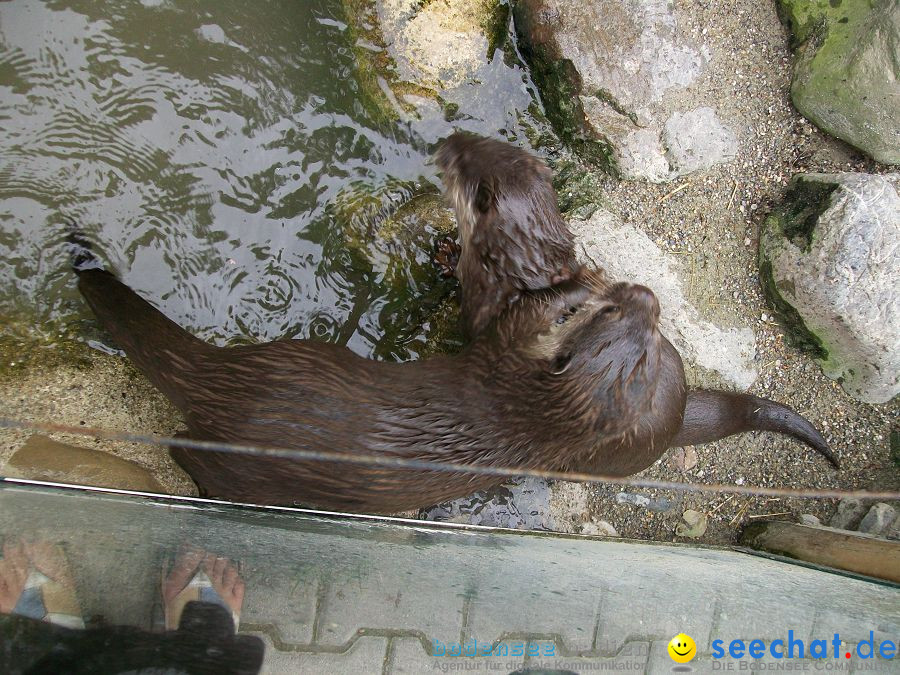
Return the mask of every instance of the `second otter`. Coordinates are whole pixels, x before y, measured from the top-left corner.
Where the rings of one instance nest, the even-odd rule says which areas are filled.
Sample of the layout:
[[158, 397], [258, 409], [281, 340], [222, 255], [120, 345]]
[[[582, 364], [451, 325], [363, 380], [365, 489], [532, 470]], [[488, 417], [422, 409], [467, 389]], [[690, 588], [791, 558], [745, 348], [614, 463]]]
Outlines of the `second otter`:
[[[607, 279], [602, 272], [577, 268], [568, 231], [541, 218], [530, 223], [521, 252], [503, 257], [503, 237], [485, 230], [524, 207], [503, 192], [507, 175], [483, 189], [477, 153], [464, 162], [445, 162], [446, 181], [462, 187], [456, 207], [497, 214], [500, 218], [472, 218], [469, 236], [464, 233], [460, 267], [484, 254], [472, 246], [480, 237], [494, 240], [491, 276], [509, 290], [462, 303], [473, 341], [461, 354], [400, 364], [366, 360], [339, 346], [304, 339], [230, 348], [213, 347], [188, 334], [98, 265], [88, 249], [75, 243], [79, 288], [103, 326], [147, 377], [183, 412], [191, 438], [290, 449], [320, 450], [546, 470], [628, 475], [648, 467], [670, 446], [707, 441], [748, 429], [771, 429], [792, 435], [832, 458], [824, 440], [806, 420], [782, 405], [754, 397], [716, 392], [686, 392], [680, 356], [658, 330], [659, 303], [648, 288]], [[172, 454], [208, 496], [267, 504], [303, 504], [353, 511], [393, 512], [425, 506], [502, 482], [502, 477], [373, 467], [178, 449]], [[545, 168], [533, 174], [550, 206], [559, 214]], [[477, 148], [467, 137], [452, 137], [441, 153], [451, 160], [456, 147]], [[550, 238], [561, 242], [556, 250], [531, 251], [529, 243]], [[534, 168], [541, 164], [523, 151], [492, 141]]]

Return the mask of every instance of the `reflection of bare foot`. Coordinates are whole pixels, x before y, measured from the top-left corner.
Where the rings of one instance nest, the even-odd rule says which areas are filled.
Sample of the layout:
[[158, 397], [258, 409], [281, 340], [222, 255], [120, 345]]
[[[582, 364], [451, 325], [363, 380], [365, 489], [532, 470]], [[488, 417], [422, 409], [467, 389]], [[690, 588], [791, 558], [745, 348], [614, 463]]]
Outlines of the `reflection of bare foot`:
[[24, 589], [28, 574], [29, 563], [22, 542], [8, 542], [3, 545], [3, 557], [0, 561], [0, 613], [9, 614], [13, 611]]
[[229, 559], [212, 555], [199, 548], [185, 547], [178, 554], [170, 572], [164, 570], [161, 589], [165, 608], [166, 629], [173, 630], [178, 627], [181, 615], [186, 604], [191, 601], [213, 602], [221, 605], [229, 611], [237, 628], [244, 595], [245, 586], [237, 568]]
[[461, 246], [450, 236], [444, 238], [438, 243], [437, 250], [434, 261], [439, 268], [441, 275], [447, 277], [454, 277], [461, 252]]
[[75, 587], [63, 550], [57, 545], [45, 541], [29, 542], [24, 545], [25, 551], [34, 568], [41, 573], [64, 586]]
[[233, 615], [239, 615], [242, 605], [245, 588], [244, 581], [240, 578], [238, 569], [227, 558], [219, 557], [208, 554], [204, 561], [204, 568], [215, 590], [231, 611]]
[[44, 541], [18, 541], [6, 543], [3, 548], [3, 558], [0, 562], [0, 612], [21, 614], [28, 617], [74, 628], [83, 628], [84, 625], [74, 583], [65, 554], [60, 546]]

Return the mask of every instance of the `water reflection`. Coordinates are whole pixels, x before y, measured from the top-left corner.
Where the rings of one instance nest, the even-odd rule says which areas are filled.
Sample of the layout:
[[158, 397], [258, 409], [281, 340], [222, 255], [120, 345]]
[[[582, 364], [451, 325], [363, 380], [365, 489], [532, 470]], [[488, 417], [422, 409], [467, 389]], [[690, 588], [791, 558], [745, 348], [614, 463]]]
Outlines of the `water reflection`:
[[[359, 353], [385, 358], [415, 358], [433, 327], [428, 315], [453, 286], [437, 278], [399, 289], [390, 280], [388, 259], [379, 254], [369, 210], [348, 208], [347, 195], [356, 191], [382, 200], [381, 217], [415, 196], [434, 192], [437, 180], [428, 161], [431, 145], [457, 126], [490, 134], [521, 135], [522, 113], [532, 102], [524, 71], [499, 52], [487, 57], [476, 76], [453, 94], [457, 121], [451, 125], [442, 114], [386, 119], [361, 86], [348, 23], [339, 0], [242, 2], [238, 0], [111, 2], [18, 0], [0, 4], [0, 116], [5, 132], [0, 139], [0, 259], [0, 313], [25, 312], [37, 323], [83, 311], [64, 258], [62, 219], [76, 219], [128, 284], [156, 302], [166, 314], [202, 337], [219, 343], [287, 337], [318, 337], [345, 343]], [[365, 256], [353, 255], [351, 238], [360, 237]], [[415, 241], [414, 263], [431, 241]]]

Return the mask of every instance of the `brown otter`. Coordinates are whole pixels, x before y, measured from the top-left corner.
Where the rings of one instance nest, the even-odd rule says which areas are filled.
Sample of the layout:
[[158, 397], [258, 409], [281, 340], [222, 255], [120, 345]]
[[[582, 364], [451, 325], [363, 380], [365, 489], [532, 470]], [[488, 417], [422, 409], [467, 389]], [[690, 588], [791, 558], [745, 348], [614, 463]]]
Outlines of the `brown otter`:
[[470, 337], [476, 335], [522, 292], [550, 287], [568, 278], [578, 266], [574, 251], [574, 240], [559, 211], [549, 169], [542, 161], [512, 145], [472, 135], [458, 133], [449, 137], [436, 152], [436, 163], [442, 171], [445, 193], [457, 216], [461, 248], [445, 242], [437, 260], [448, 274], [454, 272], [461, 285], [461, 316], [464, 329]]
[[[80, 289], [102, 325], [148, 378], [183, 412], [191, 438], [282, 448], [348, 452], [521, 468], [629, 475], [650, 465], [670, 446], [708, 441], [745, 430], [772, 428], [809, 444], [834, 461], [824, 440], [806, 420], [782, 405], [754, 397], [720, 392], [695, 392], [687, 397], [680, 356], [658, 330], [659, 303], [648, 288], [607, 279], [601, 272], [575, 267], [568, 230], [554, 222], [548, 234], [518, 231], [530, 241], [557, 240], [564, 243], [545, 260], [527, 245], [503, 251], [502, 238], [475, 231], [498, 220], [473, 219], [464, 233], [460, 267], [478, 270], [467, 262], [473, 242], [492, 240], [492, 260], [501, 260], [490, 276], [510, 289], [488, 300], [488, 320], [469, 321], [475, 338], [461, 354], [408, 363], [385, 363], [364, 359], [339, 346], [304, 339], [219, 349], [190, 335], [99, 266], [90, 251], [75, 238], [73, 245]], [[267, 504], [301, 503], [351, 511], [396, 512], [462, 496], [502, 481], [503, 477], [357, 466], [178, 449], [171, 454], [209, 496]], [[515, 204], [500, 207], [510, 177], [495, 181], [493, 190], [470, 189], [469, 180], [480, 181], [477, 161], [462, 164], [445, 155], [445, 172], [469, 172], [446, 177], [461, 188], [458, 208], [472, 209], [464, 195], [481, 195], [480, 214], [501, 208], [504, 219], [515, 213]], [[524, 151], [514, 150], [524, 166], [539, 166]], [[548, 205], [558, 214], [552, 189], [546, 182]], [[463, 312], [479, 311], [477, 300], [470, 298]], [[547, 172], [538, 170], [531, 180], [548, 181]], [[548, 288], [532, 288], [544, 274]], [[548, 221], [535, 219], [531, 227], [541, 229]], [[478, 283], [476, 270], [465, 281]]]

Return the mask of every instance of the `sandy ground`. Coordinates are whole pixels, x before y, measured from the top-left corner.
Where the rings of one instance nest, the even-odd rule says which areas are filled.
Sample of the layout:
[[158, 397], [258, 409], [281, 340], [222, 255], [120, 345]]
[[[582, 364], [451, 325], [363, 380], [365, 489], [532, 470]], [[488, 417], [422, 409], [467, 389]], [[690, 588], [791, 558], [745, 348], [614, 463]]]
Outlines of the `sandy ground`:
[[[25, 371], [13, 371], [0, 378], [0, 409], [3, 417], [34, 422], [49, 422], [69, 426], [171, 436], [184, 426], [176, 409], [125, 359], [100, 353], [85, 347], [78, 364], [55, 362], [34, 364]], [[165, 448], [99, 439], [73, 434], [52, 434], [53, 438], [76, 446], [107, 451], [119, 457], [135, 462], [152, 474], [169, 494], [196, 495], [198, 490], [189, 477], [170, 458]], [[0, 467], [33, 432], [28, 430], [0, 429]]]
[[[738, 132], [742, 150], [736, 162], [668, 184], [620, 183], [602, 177], [603, 202], [610, 211], [647, 232], [663, 250], [682, 257], [691, 274], [686, 284], [690, 299], [705, 317], [721, 325], [750, 325], [756, 333], [760, 376], [750, 392], [791, 404], [820, 427], [844, 463], [839, 473], [804, 446], [767, 434], [751, 434], [696, 448], [698, 460], [694, 468], [682, 472], [673, 461], [671, 450], [641, 477], [751, 485], [847, 489], [900, 487], [897, 468], [890, 458], [889, 435], [898, 418], [898, 403], [876, 406], [854, 402], [807, 357], [789, 346], [760, 293], [756, 257], [759, 226], [770, 205], [781, 196], [792, 174], [803, 171], [883, 171], [846, 146], [823, 136], [795, 112], [789, 100], [791, 58], [786, 35], [770, 3], [700, 3], [702, 20], [689, 28], [697, 41], [709, 43], [715, 57], [704, 75], [704, 86], [714, 94], [720, 116]], [[0, 368], [0, 406], [5, 417], [171, 435], [181, 426], [176, 412], [125, 360], [85, 349], [77, 365], [36, 359], [26, 367]], [[598, 485], [564, 492], [562, 509], [569, 508], [567, 529], [578, 531], [586, 520], [606, 520], [624, 537], [675, 541], [674, 530], [687, 507], [709, 514], [709, 529], [699, 541], [718, 544], [732, 543], [745, 523], [768, 513], [784, 519], [808, 512], [827, 519], [834, 508], [834, 500], [787, 500], [626, 490], [672, 501], [668, 511], [657, 513], [641, 507], [615, 503], [621, 488]], [[59, 439], [87, 447], [99, 447], [143, 465], [172, 493], [195, 494], [194, 486], [162, 449], [63, 436]], [[29, 434], [0, 429], [0, 465]], [[712, 374], [688, 368], [692, 385], [722, 386]], [[3, 350], [3, 358], [13, 361], [16, 355]]]

